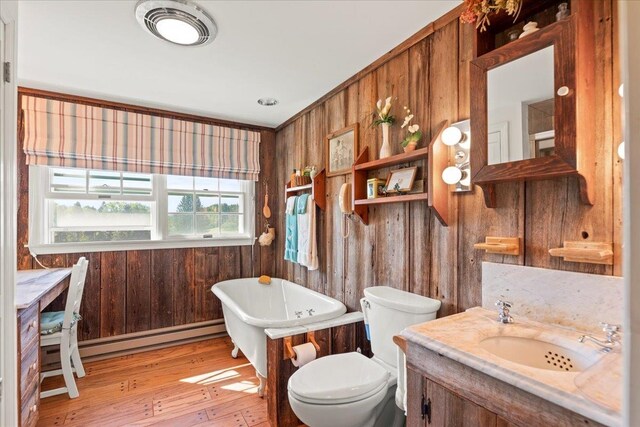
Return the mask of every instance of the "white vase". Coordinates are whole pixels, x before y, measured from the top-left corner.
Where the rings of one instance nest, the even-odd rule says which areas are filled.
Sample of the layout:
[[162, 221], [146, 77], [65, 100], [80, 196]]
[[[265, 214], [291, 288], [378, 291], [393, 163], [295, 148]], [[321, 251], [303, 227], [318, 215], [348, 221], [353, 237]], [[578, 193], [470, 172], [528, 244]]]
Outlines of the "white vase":
[[379, 158], [381, 159], [389, 157], [392, 155], [391, 147], [389, 143], [389, 133], [390, 123], [382, 123], [381, 125], [382, 129], [383, 141], [380, 151]]

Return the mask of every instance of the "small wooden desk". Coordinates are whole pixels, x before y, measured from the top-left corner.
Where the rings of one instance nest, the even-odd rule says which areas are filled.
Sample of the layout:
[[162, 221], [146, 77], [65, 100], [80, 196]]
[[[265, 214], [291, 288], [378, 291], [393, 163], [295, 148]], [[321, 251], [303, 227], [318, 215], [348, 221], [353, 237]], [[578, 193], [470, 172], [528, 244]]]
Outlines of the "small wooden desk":
[[68, 287], [67, 277], [71, 274], [72, 268], [58, 268], [54, 269], [30, 270], [16, 271], [16, 300], [18, 335], [18, 368], [19, 388], [18, 392], [19, 426], [33, 427], [37, 424], [40, 395], [40, 312], [46, 307]]
[[22, 310], [29, 307], [36, 302], [40, 303], [39, 311], [41, 311], [46, 307], [68, 287], [68, 282], [64, 280], [71, 274], [72, 268], [57, 268], [53, 269], [25, 270], [18, 270], [16, 276], [17, 281], [16, 286], [16, 306], [17, 310]]

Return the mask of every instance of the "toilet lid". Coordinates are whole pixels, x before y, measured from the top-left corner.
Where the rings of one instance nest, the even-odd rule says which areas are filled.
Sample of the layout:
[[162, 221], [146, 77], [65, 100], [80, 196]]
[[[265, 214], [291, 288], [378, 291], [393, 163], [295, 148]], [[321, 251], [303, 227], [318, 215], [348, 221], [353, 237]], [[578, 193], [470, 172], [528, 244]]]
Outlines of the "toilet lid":
[[295, 397], [305, 401], [317, 403], [345, 403], [360, 400], [379, 391], [388, 381], [390, 374], [387, 369], [359, 353], [358, 352], [347, 353], [322, 357], [302, 367], [289, 378], [288, 389]]

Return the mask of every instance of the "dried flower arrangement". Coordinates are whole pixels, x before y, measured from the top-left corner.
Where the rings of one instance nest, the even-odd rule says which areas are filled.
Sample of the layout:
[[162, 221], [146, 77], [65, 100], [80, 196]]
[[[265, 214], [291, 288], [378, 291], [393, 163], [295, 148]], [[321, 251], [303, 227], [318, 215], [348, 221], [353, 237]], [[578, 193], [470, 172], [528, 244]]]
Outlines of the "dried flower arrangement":
[[523, 0], [465, 0], [466, 6], [466, 10], [461, 14], [460, 19], [463, 23], [476, 24], [476, 28], [479, 28], [481, 32], [485, 31], [487, 26], [490, 25], [490, 15], [498, 13], [503, 10], [510, 16], [514, 16], [514, 23], [517, 19], [522, 7]]

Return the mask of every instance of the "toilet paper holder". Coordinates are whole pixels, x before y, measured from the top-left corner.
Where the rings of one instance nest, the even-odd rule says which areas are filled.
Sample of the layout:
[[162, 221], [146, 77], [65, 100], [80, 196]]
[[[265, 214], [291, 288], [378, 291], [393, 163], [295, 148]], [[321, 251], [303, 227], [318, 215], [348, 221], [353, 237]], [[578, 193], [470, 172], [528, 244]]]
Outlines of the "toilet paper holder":
[[[289, 359], [295, 359], [296, 355], [294, 351], [293, 352], [292, 337], [290, 336], [284, 338], [284, 360]], [[320, 347], [315, 339], [315, 335], [313, 331], [307, 333], [307, 342], [312, 343], [315, 348], [317, 352], [320, 351]]]

